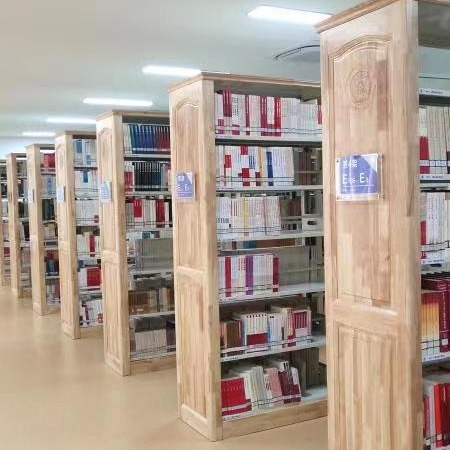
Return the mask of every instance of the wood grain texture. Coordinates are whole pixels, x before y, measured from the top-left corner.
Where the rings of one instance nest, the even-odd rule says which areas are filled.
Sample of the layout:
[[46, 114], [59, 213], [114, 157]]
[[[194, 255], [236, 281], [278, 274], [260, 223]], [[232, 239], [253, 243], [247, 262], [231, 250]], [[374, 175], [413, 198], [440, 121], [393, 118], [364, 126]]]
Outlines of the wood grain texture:
[[81, 339], [81, 333], [79, 317], [79, 304], [78, 265], [76, 231], [76, 222], [74, 166], [74, 136], [87, 139], [95, 139], [95, 133], [71, 131], [67, 131], [58, 135], [55, 141], [56, 155], [56, 183], [57, 187], [64, 190], [64, 201], [57, 204], [58, 238], [61, 302], [61, 323], [63, 332], [72, 339]]
[[130, 352], [128, 298], [128, 273], [126, 251], [125, 209], [124, 192], [124, 152], [123, 143], [122, 120], [120, 115], [110, 114], [97, 121], [97, 143], [98, 177], [99, 183], [106, 182], [111, 183], [111, 201], [107, 203], [100, 203], [101, 254], [102, 264], [102, 292], [104, 308], [103, 317], [105, 358], [106, 363], [121, 375], [130, 375]]
[[[327, 342], [329, 405], [329, 436], [330, 450], [351, 450], [364, 447], [369, 450], [418, 450], [421, 446], [421, 387], [418, 306], [420, 302], [419, 228], [418, 209], [419, 190], [417, 68], [417, 2], [410, 0], [371, 2], [332, 18], [321, 26], [321, 61], [324, 128], [324, 194]], [[371, 202], [336, 202], [335, 170], [336, 158], [347, 155], [377, 153], [382, 155], [383, 197]]]
[[172, 166], [173, 180], [179, 172], [192, 172], [195, 180], [195, 198], [187, 200], [174, 198], [173, 206], [174, 228], [174, 259], [177, 354], [179, 415], [182, 420], [212, 441], [254, 432], [326, 415], [326, 401], [319, 401], [312, 405], [304, 405], [255, 417], [228, 422], [222, 422], [221, 405], [220, 320], [217, 281], [216, 193], [216, 160], [214, 104], [214, 92], [225, 86], [243, 92], [268, 92], [272, 95], [291, 94], [296, 97], [306, 92], [318, 98], [320, 91], [317, 85], [295, 81], [244, 76], [203, 73], [197, 77], [180, 83], [170, 89], [169, 94], [171, 120]]
[[221, 374], [219, 356], [220, 352], [219, 337], [219, 308], [217, 298], [217, 267], [215, 219], [216, 211], [215, 191], [216, 187], [215, 167], [214, 102], [213, 81], [198, 80], [170, 93], [171, 134], [172, 150], [172, 172], [175, 177], [178, 172], [193, 172], [195, 179], [195, 200], [173, 200], [174, 232], [174, 263], [179, 407], [181, 416], [184, 410], [191, 411], [189, 424], [212, 440], [222, 439], [220, 395]]
[[33, 191], [33, 202], [28, 201], [29, 215], [30, 246], [33, 311], [39, 315], [45, 315], [50, 313], [55, 307], [49, 308], [47, 303], [45, 269], [44, 232], [42, 202], [42, 193], [41, 156], [42, 150], [54, 150], [54, 146], [47, 144], [43, 145], [37, 144], [32, 144], [26, 148], [27, 152], [27, 161], [28, 189]]
[[7, 157], [7, 176], [8, 198], [9, 207], [8, 212], [9, 231], [10, 243], [10, 261], [11, 283], [11, 287], [13, 294], [17, 297], [22, 297], [23, 292], [21, 278], [20, 242], [19, 227], [18, 194], [17, 163], [18, 154], [9, 154]]

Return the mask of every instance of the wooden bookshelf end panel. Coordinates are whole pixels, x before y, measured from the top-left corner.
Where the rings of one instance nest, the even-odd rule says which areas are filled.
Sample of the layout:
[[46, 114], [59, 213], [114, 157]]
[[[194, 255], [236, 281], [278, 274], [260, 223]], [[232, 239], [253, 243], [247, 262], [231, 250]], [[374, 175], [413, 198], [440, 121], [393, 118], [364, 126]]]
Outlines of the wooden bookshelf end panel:
[[[337, 158], [360, 154], [378, 153], [382, 155], [383, 162], [389, 158], [388, 113], [388, 72], [391, 68], [388, 56], [390, 40], [384, 37], [371, 37], [352, 41], [330, 57], [332, 82], [336, 88], [330, 94], [330, 111], [334, 121], [334, 126], [330, 133], [335, 144], [330, 148], [330, 162]], [[337, 281], [337, 297], [341, 299], [358, 300], [378, 305], [390, 306], [389, 280], [390, 248], [389, 229], [390, 213], [388, 201], [382, 198], [376, 201], [346, 202], [335, 201], [332, 205], [336, 228], [331, 230], [333, 251], [336, 255]], [[382, 182], [385, 197], [389, 198], [390, 183]], [[333, 199], [337, 197], [335, 190], [336, 183], [329, 183]]]
[[197, 81], [170, 93], [171, 113], [171, 138], [173, 189], [176, 190], [176, 177], [178, 173], [193, 173], [195, 186], [194, 199], [178, 199], [175, 191], [173, 203], [174, 231], [174, 265], [176, 313], [179, 414], [184, 421], [211, 440], [221, 439], [219, 335], [219, 308], [217, 296], [216, 215], [214, 119], [214, 94], [212, 81]]
[[[420, 255], [418, 216], [419, 190], [418, 184], [417, 95], [416, 63], [417, 43], [417, 2], [408, 1], [372, 2], [373, 7], [361, 14], [351, 14], [344, 22], [338, 14], [335, 24], [330, 22], [321, 34], [322, 94], [324, 117], [324, 195], [328, 381], [329, 397], [329, 441], [333, 450], [363, 447], [368, 449], [399, 450], [416, 450], [422, 447], [416, 428], [421, 416], [418, 317], [420, 268], [416, 258]], [[371, 153], [382, 154], [381, 183], [381, 196], [372, 200], [337, 202], [336, 181], [336, 157]]]

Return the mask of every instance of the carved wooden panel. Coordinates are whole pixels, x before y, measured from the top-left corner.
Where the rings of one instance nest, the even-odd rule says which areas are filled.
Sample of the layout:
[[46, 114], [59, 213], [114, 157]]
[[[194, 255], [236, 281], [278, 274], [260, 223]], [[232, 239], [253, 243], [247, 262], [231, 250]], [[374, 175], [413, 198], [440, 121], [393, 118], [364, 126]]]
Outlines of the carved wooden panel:
[[[405, 1], [369, 3], [329, 21], [321, 34], [322, 93], [324, 122], [324, 200], [328, 383], [329, 395], [329, 450], [352, 450], [360, 448], [372, 450], [417, 450], [422, 447], [418, 426], [421, 416], [420, 359], [418, 309], [420, 303], [419, 228], [418, 144], [417, 61], [417, 2]], [[382, 154], [382, 197], [372, 201], [336, 202], [336, 157], [369, 153]]]
[[[335, 87], [330, 96], [330, 112], [335, 120], [333, 133], [334, 145], [331, 149], [330, 159], [357, 154], [379, 153], [383, 156], [383, 165], [389, 166], [390, 142], [388, 132], [388, 119], [389, 115], [388, 98], [389, 91], [388, 72], [391, 68], [389, 56], [389, 38], [374, 38], [354, 42], [345, 46], [330, 58], [330, 81]], [[385, 199], [378, 201], [354, 203], [350, 202], [335, 202], [336, 229], [331, 232], [340, 238], [332, 239], [336, 246], [337, 286], [337, 297], [390, 305], [389, 285], [390, 253], [389, 226], [390, 214], [388, 202], [390, 183], [388, 179], [383, 185]], [[331, 184], [333, 194], [335, 185]]]
[[393, 397], [392, 386], [393, 378], [391, 361], [394, 355], [392, 341], [389, 337], [376, 335], [344, 326], [338, 327], [337, 343], [338, 351], [341, 362], [339, 366], [339, 378], [343, 381], [338, 387], [339, 409], [339, 416], [353, 423], [341, 428], [344, 432], [340, 436], [339, 449], [352, 449], [363, 448], [369, 450], [392, 449], [393, 435], [392, 422], [387, 422], [390, 426], [387, 430], [384, 426], [386, 417], [390, 417], [393, 406]]

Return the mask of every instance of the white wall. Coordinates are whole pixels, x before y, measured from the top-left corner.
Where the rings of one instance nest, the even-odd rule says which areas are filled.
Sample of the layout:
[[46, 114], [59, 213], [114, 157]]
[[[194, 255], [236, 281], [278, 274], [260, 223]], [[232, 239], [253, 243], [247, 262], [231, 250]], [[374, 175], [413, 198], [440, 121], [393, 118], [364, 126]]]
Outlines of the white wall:
[[5, 158], [7, 154], [12, 153], [24, 153], [26, 146], [34, 143], [51, 144], [55, 141], [53, 138], [40, 139], [34, 138], [6, 138], [0, 137], [0, 159]]

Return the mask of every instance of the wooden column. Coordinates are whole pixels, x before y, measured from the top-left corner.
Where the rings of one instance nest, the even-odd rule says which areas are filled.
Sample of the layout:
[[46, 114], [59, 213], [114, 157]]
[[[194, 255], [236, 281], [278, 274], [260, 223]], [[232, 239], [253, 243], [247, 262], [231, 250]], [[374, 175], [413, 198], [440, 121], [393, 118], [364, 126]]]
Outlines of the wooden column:
[[[330, 19], [319, 26], [321, 46], [322, 95], [324, 114], [324, 188], [328, 382], [329, 394], [329, 450], [415, 450], [421, 448], [421, 396], [419, 330], [418, 320], [420, 300], [419, 186], [417, 51], [417, 2], [408, 0], [389, 1], [381, 0], [362, 5]], [[336, 201], [336, 158], [369, 153], [382, 154], [382, 196], [376, 200], [352, 202]]]

